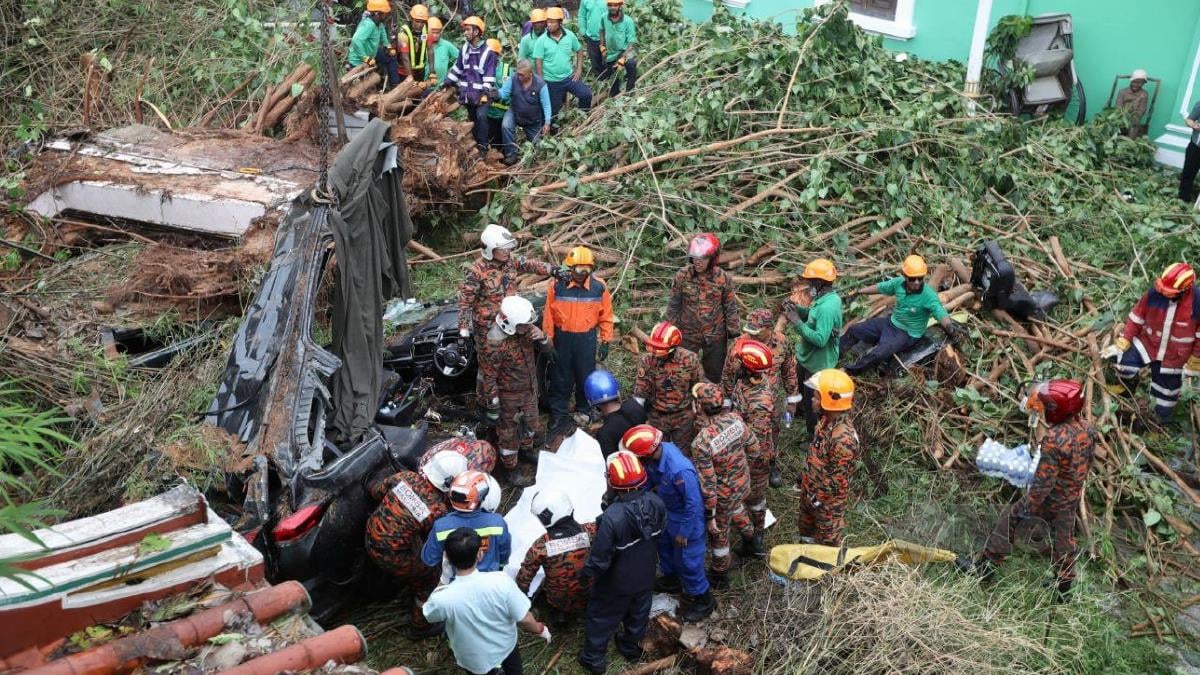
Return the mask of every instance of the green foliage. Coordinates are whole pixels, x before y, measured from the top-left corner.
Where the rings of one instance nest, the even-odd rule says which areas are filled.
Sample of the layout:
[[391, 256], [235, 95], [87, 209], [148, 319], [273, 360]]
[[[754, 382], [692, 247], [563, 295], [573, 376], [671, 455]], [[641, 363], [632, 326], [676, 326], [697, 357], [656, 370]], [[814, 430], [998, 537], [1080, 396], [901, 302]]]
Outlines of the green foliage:
[[1030, 34], [1032, 27], [1032, 17], [1021, 15], [1007, 15], [1000, 19], [990, 35], [986, 38], [985, 49], [985, 58], [997, 61], [1009, 61], [1015, 57], [1019, 42]]

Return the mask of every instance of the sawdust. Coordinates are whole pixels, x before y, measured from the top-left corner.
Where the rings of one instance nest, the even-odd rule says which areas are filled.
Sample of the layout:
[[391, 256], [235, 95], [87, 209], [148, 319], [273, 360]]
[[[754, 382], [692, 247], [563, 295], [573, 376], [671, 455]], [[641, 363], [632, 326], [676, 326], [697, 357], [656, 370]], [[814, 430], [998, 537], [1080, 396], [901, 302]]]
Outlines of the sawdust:
[[179, 470], [208, 471], [216, 469], [229, 474], [242, 474], [250, 469], [253, 458], [245, 452], [245, 445], [233, 435], [224, 430], [210, 424], [199, 424], [192, 428], [188, 435], [171, 440], [162, 446], [161, 451]]

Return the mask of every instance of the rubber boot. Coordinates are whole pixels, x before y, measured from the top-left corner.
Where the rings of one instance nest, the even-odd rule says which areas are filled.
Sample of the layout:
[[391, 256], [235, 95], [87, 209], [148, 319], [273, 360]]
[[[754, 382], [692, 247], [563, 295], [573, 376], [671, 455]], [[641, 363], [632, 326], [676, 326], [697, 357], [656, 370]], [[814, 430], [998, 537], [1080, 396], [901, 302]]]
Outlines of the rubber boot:
[[742, 542], [742, 547], [739, 552], [743, 557], [748, 558], [764, 559], [766, 556], [764, 546], [762, 533], [757, 533], [750, 537], [743, 537]]
[[783, 478], [776, 460], [771, 460], [770, 465], [769, 484], [771, 488], [780, 488], [783, 484]]
[[552, 419], [545, 440], [545, 444], [549, 446], [558, 435], [566, 433], [570, 428], [572, 422], [569, 416], [560, 416]]
[[685, 608], [680, 612], [679, 619], [685, 623], [697, 623], [707, 618], [712, 614], [716, 607], [716, 603], [715, 599], [710, 591], [706, 591], [702, 594], [697, 596], [689, 596]]
[[724, 571], [716, 571], [711, 569], [707, 571], [707, 578], [711, 588], [721, 590], [729, 588], [729, 584], [728, 573]]
[[678, 576], [674, 575], [670, 575], [657, 578], [654, 587], [654, 592], [658, 593], [677, 594], [682, 591], [682, 583]]

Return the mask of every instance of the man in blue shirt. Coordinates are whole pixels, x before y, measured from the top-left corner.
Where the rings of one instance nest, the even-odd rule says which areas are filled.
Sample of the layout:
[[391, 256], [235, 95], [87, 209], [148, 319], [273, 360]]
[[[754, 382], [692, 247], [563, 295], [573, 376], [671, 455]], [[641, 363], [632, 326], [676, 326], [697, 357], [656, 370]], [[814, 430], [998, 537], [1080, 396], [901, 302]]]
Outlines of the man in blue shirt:
[[522, 59], [517, 62], [516, 74], [505, 80], [499, 91], [499, 99], [509, 104], [501, 124], [501, 133], [503, 142], [504, 164], [510, 166], [518, 162], [518, 148], [516, 142], [517, 127], [521, 128], [530, 142], [535, 144], [543, 134], [549, 133], [549, 121], [551, 117], [551, 107], [549, 91], [544, 81], [533, 73], [533, 65], [526, 59]]
[[481, 538], [472, 529], [464, 527], [452, 531], [446, 539], [445, 553], [456, 574], [454, 582], [436, 589], [421, 608], [425, 618], [432, 623], [444, 623], [448, 640], [458, 665], [468, 672], [480, 675], [495, 673], [519, 675], [523, 672], [518, 645], [517, 627], [550, 642], [551, 634], [547, 627], [536, 619], [530, 611], [530, 602], [508, 575], [502, 572], [483, 572], [477, 566], [482, 557]]
[[449, 492], [449, 498], [453, 510], [435, 521], [422, 550], [421, 559], [425, 565], [433, 567], [441, 566], [446, 539], [456, 530], [463, 527], [470, 528], [480, 537], [482, 554], [477, 566], [480, 571], [491, 571], [502, 570], [507, 563], [511, 553], [511, 536], [504, 518], [498, 514], [481, 509], [490, 490], [487, 474], [477, 471], [467, 471], [460, 474], [454, 479]]
[[706, 535], [704, 502], [697, 472], [694, 466], [675, 444], [663, 441], [662, 431], [645, 423], [630, 428], [622, 437], [620, 449], [630, 451], [641, 458], [648, 474], [650, 486], [662, 500], [667, 510], [666, 527], [657, 539], [660, 567], [663, 573], [655, 590], [671, 593], [683, 591], [689, 596], [689, 601], [679, 617], [686, 623], [695, 623], [707, 618], [716, 608], [705, 572]]

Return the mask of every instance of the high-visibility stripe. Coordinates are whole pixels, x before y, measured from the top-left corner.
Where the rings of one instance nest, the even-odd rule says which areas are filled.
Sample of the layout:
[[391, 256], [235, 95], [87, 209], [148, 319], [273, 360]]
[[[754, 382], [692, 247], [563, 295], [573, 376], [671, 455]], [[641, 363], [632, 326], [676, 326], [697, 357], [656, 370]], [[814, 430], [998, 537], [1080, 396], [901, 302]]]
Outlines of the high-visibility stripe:
[[712, 551], [712, 555], [715, 557], [729, 557], [731, 549], [728, 547], [723, 547], [721, 548], [714, 548]]
[[1139, 325], [1145, 325], [1145, 320], [1139, 316], [1132, 312], [1131, 311], [1127, 318], [1132, 322]]
[[1182, 389], [1178, 388], [1171, 390], [1160, 386], [1156, 383], [1151, 383], [1151, 387], [1152, 391], [1155, 391], [1164, 396], [1173, 397], [1177, 397]]
[[1149, 354], [1139, 338], [1133, 338], [1132, 344], [1142, 358], [1144, 364], [1149, 364], [1151, 361]]
[[1159, 374], [1168, 374], [1173, 375], [1178, 374], [1182, 374], [1183, 370], [1182, 368], [1174, 368], [1160, 367]]
[[[488, 526], [490, 527], [474, 528], [476, 533], [482, 537], [499, 536], [503, 534], [505, 528], [498, 526]], [[436, 537], [438, 541], [444, 541], [459, 527], [454, 529], [441, 531], [437, 532]]]
[[1159, 406], [1169, 408], [1173, 408], [1178, 402], [1174, 400], [1164, 399], [1157, 397], [1152, 397], [1154, 402]]
[[1173, 302], [1168, 305], [1165, 318], [1163, 324], [1163, 333], [1161, 337], [1158, 351], [1155, 360], [1162, 361], [1166, 353], [1169, 344], [1171, 340], [1171, 329], [1179, 303]]
[[800, 395], [796, 395], [792, 396], [788, 396], [786, 399], [786, 403], [797, 403], [802, 402], [804, 396]]
[[501, 449], [499, 451], [500, 455], [504, 456], [508, 456], [517, 455], [519, 451], [515, 450]]
[[767, 508], [767, 504], [766, 500], [764, 500], [757, 504], [750, 506], [750, 510], [755, 511], [765, 511]]

